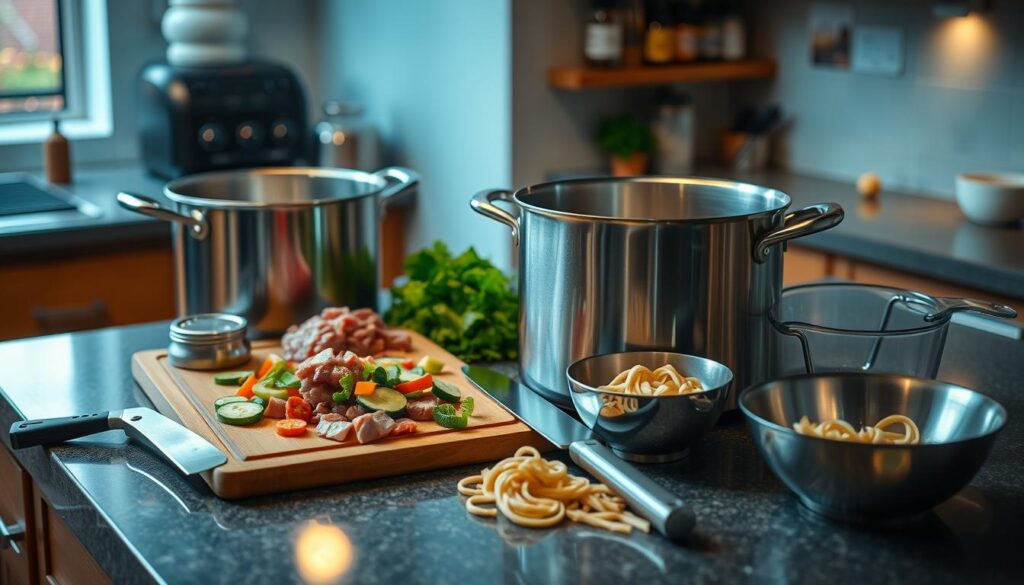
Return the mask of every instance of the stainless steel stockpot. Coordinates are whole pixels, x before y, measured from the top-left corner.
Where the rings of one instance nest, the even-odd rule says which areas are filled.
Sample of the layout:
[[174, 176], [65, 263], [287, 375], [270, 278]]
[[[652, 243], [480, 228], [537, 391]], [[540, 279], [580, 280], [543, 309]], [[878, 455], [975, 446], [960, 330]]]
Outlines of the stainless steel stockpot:
[[337, 168], [268, 167], [197, 174], [169, 182], [163, 193], [176, 206], [172, 211], [147, 196], [120, 192], [116, 199], [126, 209], [174, 222], [176, 297], [178, 315], [223, 312], [243, 316], [257, 335], [276, 334], [327, 306], [376, 307], [379, 282], [379, 226], [381, 205], [385, 200], [416, 185], [418, 176], [405, 168], [391, 167], [373, 173]]
[[[517, 191], [489, 190], [474, 195], [470, 206], [479, 213], [508, 225], [519, 250], [520, 333], [519, 358], [523, 378], [535, 391], [565, 406], [571, 402], [565, 380], [566, 368], [576, 360], [594, 355], [626, 351], [660, 350], [704, 356], [726, 364], [734, 373], [736, 391], [772, 377], [770, 309], [779, 297], [782, 283], [782, 242], [837, 226], [844, 216], [838, 203], [817, 204], [787, 214], [791, 199], [780, 191], [755, 185], [703, 178], [639, 177], [568, 180], [530, 186]], [[498, 199], [512, 204], [519, 213], [513, 214], [493, 204]], [[735, 408], [735, 392], [728, 406]]]

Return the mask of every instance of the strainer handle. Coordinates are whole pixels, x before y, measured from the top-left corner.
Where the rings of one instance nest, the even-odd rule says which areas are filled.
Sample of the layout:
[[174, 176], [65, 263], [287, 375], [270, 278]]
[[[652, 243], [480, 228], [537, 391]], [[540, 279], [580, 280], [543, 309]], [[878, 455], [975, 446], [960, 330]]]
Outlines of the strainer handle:
[[973, 299], [950, 297], [938, 297], [934, 299], [938, 304], [938, 310], [925, 316], [923, 320], [931, 322], [946, 318], [957, 312], [971, 312], [978, 313], [993, 317], [1008, 319], [1016, 318], [1018, 313], [1015, 309], [1006, 305]]

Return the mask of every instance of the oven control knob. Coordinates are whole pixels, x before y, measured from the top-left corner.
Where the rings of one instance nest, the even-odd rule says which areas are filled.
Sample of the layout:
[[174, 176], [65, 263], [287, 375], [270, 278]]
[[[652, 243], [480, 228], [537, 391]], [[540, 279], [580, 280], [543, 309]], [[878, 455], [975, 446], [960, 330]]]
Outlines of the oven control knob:
[[274, 121], [271, 128], [271, 140], [274, 145], [279, 146], [287, 146], [293, 144], [299, 136], [295, 129], [295, 125], [290, 119], [282, 118]]
[[244, 148], [248, 150], [253, 150], [257, 149], [263, 144], [264, 136], [264, 132], [262, 127], [258, 123], [250, 121], [240, 123], [236, 130], [236, 138], [239, 144]]
[[208, 123], [201, 126], [199, 129], [197, 138], [201, 148], [209, 152], [218, 152], [224, 150], [227, 144], [227, 137], [226, 133], [221, 125], [216, 123]]

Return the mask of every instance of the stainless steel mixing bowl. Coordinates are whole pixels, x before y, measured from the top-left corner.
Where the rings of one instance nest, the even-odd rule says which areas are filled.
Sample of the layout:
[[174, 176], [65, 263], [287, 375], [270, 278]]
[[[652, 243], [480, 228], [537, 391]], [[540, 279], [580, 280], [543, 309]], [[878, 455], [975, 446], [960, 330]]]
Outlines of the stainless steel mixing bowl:
[[[665, 462], [682, 458], [691, 444], [711, 430], [727, 404], [733, 375], [730, 369], [722, 364], [706, 358], [669, 352], [639, 351], [605, 354], [582, 359], [566, 368], [571, 400], [583, 422], [608, 444], [617, 455], [627, 460], [643, 462]], [[638, 364], [654, 369], [669, 363], [684, 375], [698, 378], [706, 390], [694, 394], [648, 397], [597, 390], [598, 386], [605, 385], [621, 372]], [[625, 409], [612, 407], [625, 404]]]
[[[790, 377], [749, 388], [740, 395], [739, 404], [746, 417], [755, 443], [772, 470], [795, 493], [806, 507], [829, 518], [852, 522], [887, 523], [922, 514], [952, 496], [970, 482], [987, 457], [996, 436], [1006, 421], [1007, 413], [1000, 404], [976, 391], [944, 382], [892, 374], [833, 373]], [[856, 427], [874, 424], [891, 413], [909, 416], [919, 427], [922, 441], [916, 445], [880, 445], [851, 443], [798, 434], [791, 428], [803, 415], [815, 422], [841, 418]]]

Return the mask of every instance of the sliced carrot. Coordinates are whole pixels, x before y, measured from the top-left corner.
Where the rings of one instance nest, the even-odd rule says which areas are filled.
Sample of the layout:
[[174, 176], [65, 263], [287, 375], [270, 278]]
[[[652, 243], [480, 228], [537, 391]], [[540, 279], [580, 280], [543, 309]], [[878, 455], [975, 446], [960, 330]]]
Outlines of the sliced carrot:
[[257, 375], [259, 379], [263, 378], [277, 362], [283, 359], [274, 354], [270, 354], [265, 359], [262, 364], [259, 370]]
[[355, 384], [354, 394], [357, 396], [364, 396], [373, 394], [377, 385], [375, 382], [365, 381], [360, 381]]
[[299, 419], [283, 419], [275, 422], [276, 432], [279, 436], [290, 437], [295, 437], [304, 435], [307, 430], [307, 422]]
[[251, 399], [254, 395], [253, 389], [257, 381], [257, 377], [254, 375], [250, 375], [244, 382], [240, 388], [236, 391], [236, 395], [243, 396], [249, 399]]

